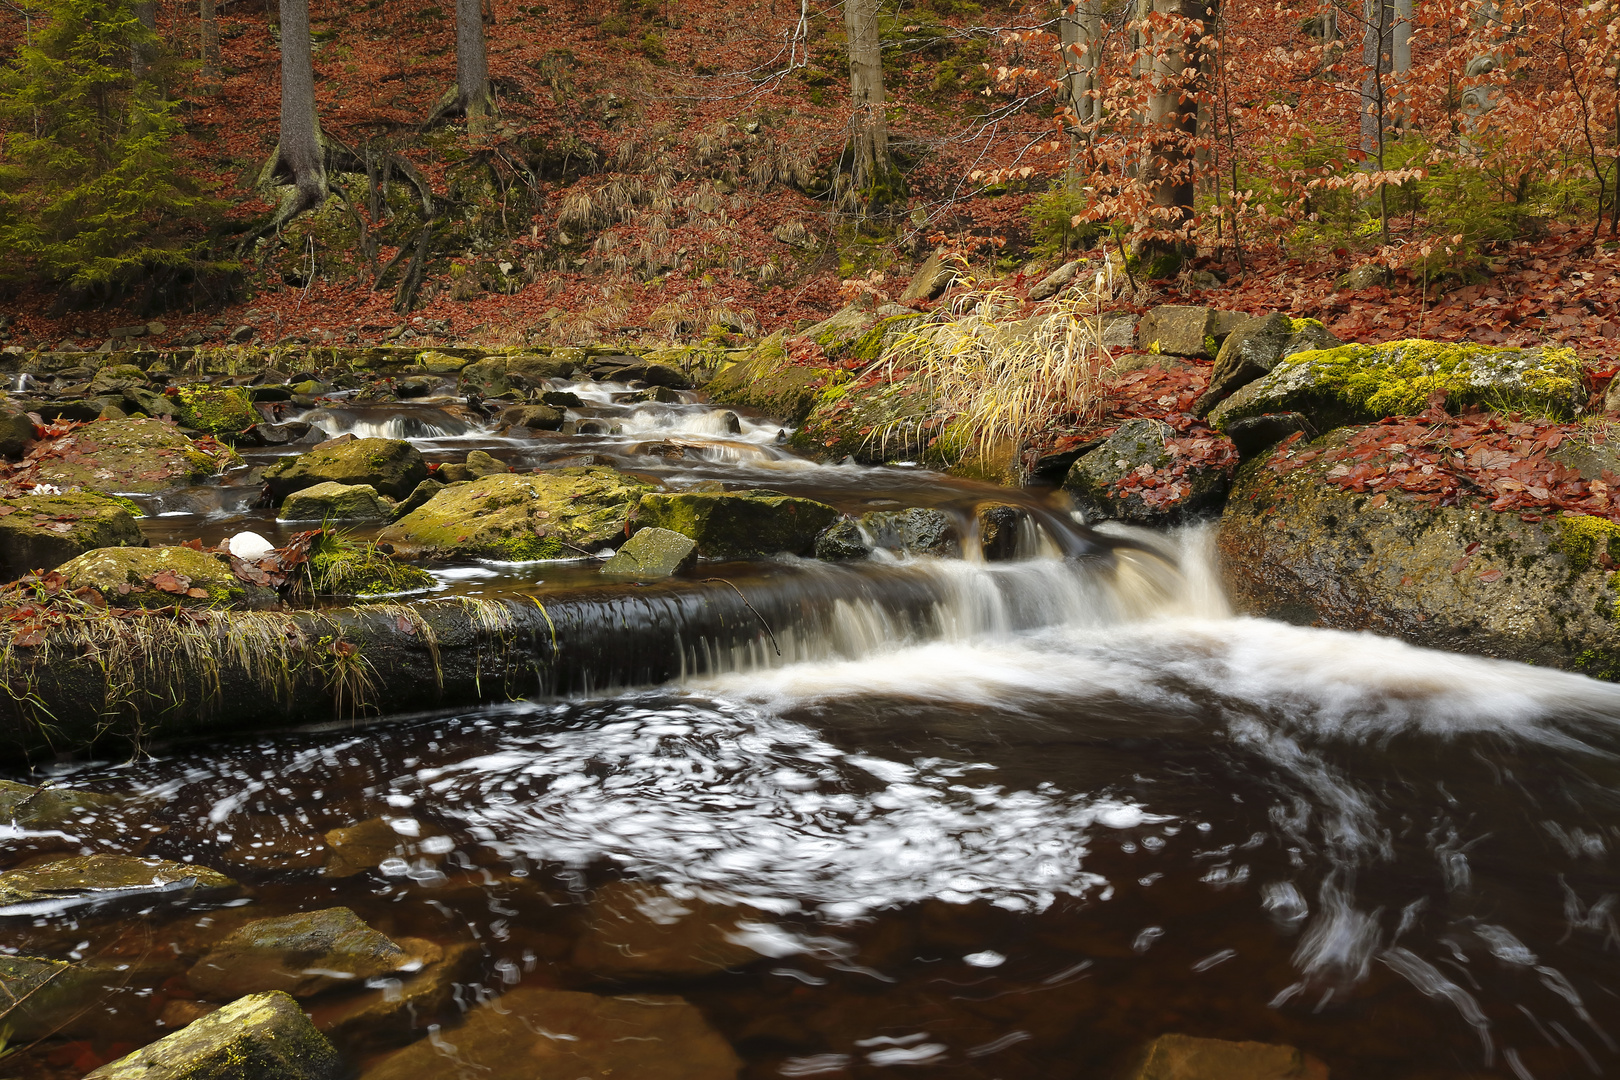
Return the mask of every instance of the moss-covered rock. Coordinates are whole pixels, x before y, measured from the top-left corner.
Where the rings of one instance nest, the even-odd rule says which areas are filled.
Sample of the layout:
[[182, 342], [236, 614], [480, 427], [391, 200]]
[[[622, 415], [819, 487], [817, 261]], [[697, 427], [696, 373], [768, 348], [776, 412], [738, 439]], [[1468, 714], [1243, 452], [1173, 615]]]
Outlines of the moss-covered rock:
[[262, 608], [276, 606], [280, 597], [271, 589], [238, 580], [225, 559], [185, 546], [143, 548], [102, 548], [79, 555], [57, 569], [71, 589], [89, 586], [99, 590], [108, 601], [120, 607], [217, 606]]
[[429, 558], [476, 557], [516, 561], [571, 557], [621, 543], [626, 537], [626, 526], [632, 507], [652, 487], [605, 467], [580, 467], [519, 474], [496, 474], [448, 487], [382, 532], [378, 538], [416, 556]]
[[458, 356], [434, 350], [427, 350], [417, 356], [417, 364], [427, 372], [435, 374], [451, 374], [459, 372], [473, 361], [467, 356]]
[[1124, 482], [1133, 475], [1150, 477], [1173, 466], [1177, 462], [1166, 441], [1175, 435], [1169, 425], [1157, 420], [1142, 419], [1125, 422], [1102, 445], [1082, 456], [1072, 465], [1063, 485], [1087, 516], [1143, 525], [1174, 525], [1219, 507], [1230, 482], [1229, 469], [1189, 463], [1174, 480], [1150, 488]]
[[758, 557], [780, 553], [811, 554], [818, 534], [838, 519], [839, 513], [832, 507], [816, 501], [769, 492], [657, 492], [643, 496], [633, 519], [637, 528], [657, 527], [677, 532], [695, 541], [700, 555], [721, 559]]
[[50, 570], [86, 552], [100, 548], [125, 546], [142, 547], [148, 544], [135, 521], [139, 512], [130, 501], [94, 492], [78, 492], [62, 495], [35, 495], [0, 500], [0, 574], [8, 581], [35, 570]]
[[500, 356], [489, 356], [462, 368], [459, 375], [459, 384], [461, 392], [475, 391], [486, 397], [496, 397], [509, 391], [512, 387], [508, 377], [507, 358]]
[[264, 478], [273, 499], [278, 503], [293, 492], [327, 482], [349, 485], [369, 485], [380, 494], [403, 500], [422, 481], [428, 478], [428, 469], [420, 453], [406, 440], [361, 438], [325, 444], [297, 457], [280, 462], [265, 471]]
[[53, 860], [0, 874], [0, 907], [47, 901], [83, 903], [126, 896], [163, 893], [189, 889], [218, 890], [233, 888], [236, 883], [225, 875], [204, 867], [125, 855], [98, 854]]
[[239, 433], [256, 424], [262, 419], [254, 407], [247, 391], [239, 387], [219, 388], [204, 383], [179, 387], [174, 396], [174, 419], [184, 426], [213, 435], [227, 436]]
[[341, 1080], [349, 1071], [332, 1044], [316, 1029], [291, 995], [275, 992], [248, 995], [196, 1020], [171, 1035], [93, 1071], [84, 1080]]
[[1435, 392], [1444, 392], [1448, 406], [1479, 405], [1502, 411], [1519, 410], [1557, 417], [1570, 416], [1583, 397], [1581, 364], [1572, 349], [1510, 349], [1467, 343], [1446, 343], [1413, 339], [1378, 345], [1344, 345], [1333, 349], [1305, 351], [1278, 362], [1269, 374], [1241, 388], [1211, 411], [1210, 422], [1219, 431], [1233, 420], [1270, 413], [1301, 412], [1320, 430], [1392, 416], [1421, 414]]
[[118, 796], [53, 787], [38, 787], [0, 779], [0, 822], [11, 823], [26, 829], [47, 829], [60, 827], [86, 816], [114, 809], [125, 800]]
[[324, 535], [312, 551], [307, 565], [312, 586], [317, 593], [361, 598], [389, 595], [428, 588], [434, 584], [433, 576], [420, 568], [398, 561], [370, 543], [359, 543]]
[[0, 400], [0, 456], [15, 458], [22, 456], [28, 446], [35, 439], [35, 425], [22, 408], [9, 400]]
[[1304, 451], [1343, 444], [1350, 432], [1338, 430], [1308, 445], [1283, 446], [1242, 466], [1220, 522], [1218, 540], [1228, 591], [1239, 610], [1298, 623], [1379, 632], [1423, 645], [1581, 671], [1606, 678], [1620, 678], [1620, 591], [1612, 573], [1597, 564], [1596, 555], [1613, 540], [1615, 526], [1585, 518], [1526, 521], [1517, 513], [1497, 513], [1483, 507], [1428, 505], [1400, 493], [1358, 494], [1326, 481], [1332, 459], [1322, 454], [1300, 465]]
[[1305, 351], [1335, 348], [1343, 343], [1315, 319], [1294, 319], [1279, 312], [1267, 316], [1250, 319], [1240, 324], [1227, 336], [1215, 358], [1208, 388], [1195, 404], [1194, 414], [1205, 415], [1218, 403], [1242, 387], [1268, 374], [1281, 360]]
[[920, 461], [928, 458], [934, 441], [946, 428], [938, 398], [926, 378], [919, 373], [908, 373], [893, 381], [884, 379], [858, 386], [840, 384], [827, 387], [818, 395], [813, 408], [791, 440], [793, 447], [823, 460], [851, 459], [864, 464], [881, 464], [892, 461]]
[[283, 502], [278, 512], [278, 519], [287, 520], [350, 522], [387, 522], [394, 516], [390, 509], [382, 503], [375, 488], [365, 484], [348, 485], [334, 482], [325, 482], [292, 492]]
[[193, 990], [209, 998], [230, 999], [246, 993], [278, 989], [296, 997], [309, 997], [328, 989], [399, 971], [421, 961], [421, 947], [410, 938], [399, 944], [370, 927], [348, 907], [337, 907], [299, 914], [247, 922], [216, 945], [192, 966], [185, 978]]
[[691, 538], [668, 529], [649, 527], [638, 531], [600, 568], [603, 574], [649, 580], [667, 577], [689, 567], [696, 559], [697, 545]]
[[715, 402], [756, 409], [789, 424], [801, 424], [810, 413], [822, 391], [843, 381], [848, 376], [838, 369], [791, 363], [779, 334], [760, 343], [752, 353], [724, 368], [711, 379], [704, 389]]
[[40, 461], [33, 476], [36, 482], [64, 488], [75, 487], [122, 493], [152, 493], [195, 484], [242, 460], [232, 451], [209, 440], [194, 441], [168, 423], [154, 419], [98, 420], [56, 442], [53, 455]]

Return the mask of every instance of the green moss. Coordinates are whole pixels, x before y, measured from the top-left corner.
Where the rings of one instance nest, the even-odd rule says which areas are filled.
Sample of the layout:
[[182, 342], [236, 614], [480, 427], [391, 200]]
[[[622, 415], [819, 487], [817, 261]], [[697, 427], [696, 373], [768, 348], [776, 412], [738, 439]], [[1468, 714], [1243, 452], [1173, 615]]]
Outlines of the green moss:
[[261, 420], [246, 391], [240, 388], [216, 388], [206, 384], [197, 384], [180, 388], [177, 393], [176, 419], [185, 426], [214, 435], [237, 434]]
[[376, 548], [375, 544], [354, 542], [342, 534], [327, 533], [321, 537], [311, 554], [308, 565], [311, 583], [317, 593], [361, 597], [385, 595], [429, 587], [435, 581], [430, 574], [416, 567], [396, 561]]
[[1292, 332], [1297, 334], [1311, 329], [1322, 330], [1326, 329], [1324, 325], [1320, 320], [1308, 318], [1290, 318]]
[[1572, 665], [1572, 669], [1593, 678], [1613, 682], [1620, 681], [1620, 657], [1608, 649], [1587, 649], [1578, 654]]
[[1578, 573], [1590, 566], [1601, 550], [1612, 558], [1620, 559], [1620, 526], [1605, 519], [1589, 515], [1564, 515], [1557, 518], [1558, 536], [1554, 546], [1564, 553], [1574, 571]]

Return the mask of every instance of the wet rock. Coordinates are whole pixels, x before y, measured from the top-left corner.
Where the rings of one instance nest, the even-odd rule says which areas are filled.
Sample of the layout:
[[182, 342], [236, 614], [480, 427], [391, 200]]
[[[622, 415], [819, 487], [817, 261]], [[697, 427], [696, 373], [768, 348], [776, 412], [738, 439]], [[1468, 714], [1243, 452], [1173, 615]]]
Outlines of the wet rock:
[[2, 400], [0, 404], [0, 455], [9, 458], [21, 457], [35, 437], [35, 426], [23, 408], [8, 400]]
[[53, 860], [0, 874], [0, 909], [41, 903], [71, 905], [158, 894], [234, 888], [235, 881], [207, 868], [154, 859], [145, 859], [123, 855], [100, 854]]
[[609, 358], [599, 361], [592, 369], [594, 375], [603, 381], [622, 382], [642, 382], [652, 386], [678, 390], [690, 389], [692, 385], [690, 378], [679, 369], [664, 363], [650, 362], [640, 358], [631, 357]]
[[491, 475], [441, 491], [425, 504], [380, 533], [379, 540], [428, 557], [473, 556], [521, 561], [565, 557], [622, 543], [631, 509], [650, 487], [606, 467], [556, 469], [537, 473]]
[[976, 508], [975, 512], [979, 530], [979, 540], [983, 557], [988, 561], [1009, 561], [1019, 556], [1020, 536], [1029, 518], [1028, 512], [1022, 507], [1004, 503], [983, 503]]
[[1179, 523], [1220, 506], [1231, 480], [1226, 469], [1190, 466], [1176, 482], [1176, 491], [1160, 492], [1157, 488], [1151, 501], [1139, 487], [1120, 488], [1119, 482], [1131, 473], [1148, 474], [1174, 465], [1175, 459], [1165, 443], [1175, 432], [1161, 421], [1141, 419], [1125, 422], [1102, 445], [1076, 460], [1063, 484], [1086, 515], [1142, 525], [1165, 525]]
[[577, 941], [572, 956], [573, 966], [594, 975], [613, 978], [698, 977], [758, 961], [761, 955], [747, 944], [750, 924], [761, 922], [761, 914], [752, 908], [711, 904], [695, 897], [678, 896], [665, 889], [633, 881], [617, 881], [603, 886], [595, 891], [588, 909], [586, 926]]
[[290, 445], [315, 441], [311, 436], [320, 436], [319, 430], [308, 423], [294, 420], [277, 423], [262, 422], [243, 434], [263, 445], [271, 446]]
[[232, 817], [229, 845], [218, 852], [218, 860], [233, 873], [260, 874], [319, 869], [326, 860], [325, 845], [320, 835], [300, 830], [304, 828], [282, 814], [239, 814]]
[[1278, 312], [1269, 316], [1248, 320], [1232, 332], [1222, 345], [1211, 372], [1209, 387], [1195, 404], [1194, 413], [1201, 416], [1238, 389], [1268, 374], [1280, 360], [1308, 350], [1334, 348], [1343, 343], [1315, 319], [1293, 319]]
[[111, 604], [122, 607], [221, 606], [271, 607], [280, 600], [273, 589], [241, 581], [233, 574], [229, 564], [220, 557], [183, 546], [148, 548], [102, 548], [82, 554], [57, 568], [70, 588], [96, 587]]
[[372, 438], [358, 438], [339, 443], [324, 444], [296, 458], [278, 463], [265, 470], [264, 479], [273, 499], [278, 503], [293, 492], [327, 482], [350, 485], [363, 484], [371, 486], [380, 494], [397, 499], [405, 498], [429, 473], [420, 453], [408, 441]]
[[726, 434], [740, 434], [742, 430], [741, 420], [736, 413], [725, 409], [718, 414], [718, 418]]
[[696, 561], [697, 545], [693, 540], [679, 533], [655, 527], [638, 530], [601, 568], [601, 573], [647, 580], [667, 577], [689, 567]]
[[340, 1080], [348, 1069], [328, 1040], [319, 1033], [292, 997], [274, 992], [245, 996], [150, 1045], [93, 1071], [84, 1080]]
[[341, 985], [356, 986], [371, 978], [402, 971], [420, 970], [427, 962], [441, 959], [437, 949], [428, 943], [405, 939], [411, 947], [396, 943], [370, 927], [345, 906], [307, 913], [253, 921], [240, 927], [199, 960], [186, 975], [189, 986], [201, 995], [225, 1000], [250, 992], [280, 990], [302, 999]]
[[509, 391], [512, 385], [507, 377], [507, 360], [500, 356], [490, 356], [462, 368], [459, 377], [459, 389], [463, 394], [473, 391], [487, 398], [496, 397]]
[[0, 824], [11, 824], [23, 829], [35, 830], [65, 828], [76, 825], [87, 815], [97, 815], [116, 808], [125, 801], [122, 797], [63, 788], [39, 787], [0, 779]]
[[446, 353], [430, 350], [419, 354], [417, 358], [418, 365], [428, 372], [435, 374], [451, 374], [458, 373], [472, 362], [471, 358], [451, 355]]
[[666, 387], [655, 386], [626, 395], [623, 400], [629, 403], [651, 403], [678, 404], [683, 401], [680, 393]]
[[564, 391], [544, 391], [539, 396], [539, 403], [556, 409], [577, 408], [583, 406], [583, 401], [575, 393]]
[[1556, 348], [1512, 349], [1466, 343], [1433, 342], [1413, 339], [1378, 345], [1344, 345], [1333, 349], [1306, 351], [1279, 361], [1268, 375], [1239, 389], [1210, 412], [1210, 424], [1221, 431], [1233, 421], [1267, 413], [1299, 412], [1320, 430], [1392, 416], [1422, 414], [1434, 393], [1443, 392], [1448, 408], [1473, 404], [1504, 410], [1525, 409], [1557, 416], [1569, 416], [1584, 398], [1580, 363], [1573, 350]]
[[428, 1025], [460, 1017], [462, 1010], [458, 1002], [475, 996], [466, 985], [476, 980], [484, 954], [479, 947], [467, 942], [422, 951], [424, 956], [439, 954], [416, 972], [403, 972], [367, 980], [367, 991], [310, 1003], [310, 1016], [318, 1030], [346, 1049], [383, 1049], [413, 1041]]
[[324, 835], [329, 854], [322, 876], [330, 877], [350, 877], [378, 866], [383, 862], [402, 853], [405, 841], [386, 819], [376, 818], [361, 822], [351, 827], [331, 830]]
[[452, 1062], [476, 1071], [481, 1080], [532, 1080], [536, 1077], [659, 1077], [665, 1080], [736, 1080], [742, 1061], [693, 1006], [679, 997], [643, 994], [632, 997], [605, 997], [569, 991], [519, 988], [469, 1013], [462, 1027], [443, 1032], [440, 1040], [421, 1040], [378, 1063], [364, 1074], [363, 1080], [415, 1080], [444, 1074]]
[[484, 451], [475, 450], [469, 452], [464, 463], [471, 477], [475, 479], [490, 475], [505, 474], [512, 471], [510, 466]]
[[392, 510], [383, 504], [374, 488], [365, 484], [348, 485], [334, 482], [324, 482], [292, 493], [283, 502], [277, 514], [279, 520], [350, 522], [384, 522], [393, 519]]
[[442, 482], [441, 486], [470, 482], [474, 477], [469, 467], [463, 463], [442, 463], [432, 474]]
[[841, 460], [847, 457], [863, 464], [881, 464], [897, 461], [916, 461], [924, 459], [942, 428], [937, 417], [941, 406], [930, 382], [922, 373], [910, 373], [894, 381], [883, 381], [847, 390], [841, 385], [817, 397], [813, 408], [791, 440], [793, 446], [822, 460]]
[[844, 517], [833, 523], [818, 536], [814, 551], [816, 558], [826, 561], [846, 561], [864, 558], [870, 554], [872, 547], [855, 519]]
[[705, 390], [715, 402], [756, 409], [790, 424], [801, 423], [815, 405], [824, 388], [842, 382], [847, 376], [837, 369], [794, 364], [790, 362], [779, 335], [764, 340], [746, 357], [722, 369], [706, 385]]
[[1353, 492], [1326, 481], [1329, 461], [1301, 456], [1342, 444], [1352, 432], [1345, 429], [1253, 459], [1240, 469], [1217, 536], [1227, 591], [1238, 610], [1299, 624], [1372, 631], [1427, 646], [1579, 671], [1610, 679], [1620, 678], [1620, 589], [1593, 552], [1620, 559], [1620, 529], [1596, 518], [1567, 515], [1535, 522], [1482, 507], [1424, 505], [1397, 491], [1380, 496]]
[[1208, 307], [1188, 305], [1162, 305], [1151, 310], [1142, 317], [1137, 327], [1137, 337], [1143, 348], [1152, 351], [1168, 355], [1212, 359], [1216, 351], [1217, 310]]
[[437, 480], [429, 479], [420, 482], [405, 499], [400, 502], [394, 509], [394, 515], [395, 519], [401, 518], [430, 501], [432, 497], [444, 488], [445, 484]]
[[862, 516], [861, 521], [877, 546], [909, 555], [957, 556], [961, 553], [953, 522], [949, 515], [936, 509], [911, 508], [899, 511], [873, 511]]
[[1085, 265], [1084, 260], [1074, 260], [1061, 265], [1030, 288], [1027, 295], [1031, 301], [1042, 301], [1050, 298], [1072, 283]]
[[218, 1011], [222, 1006], [214, 1003], [174, 997], [165, 1003], [160, 1013], [159, 1020], [166, 1027], [173, 1029], [182, 1028], [199, 1019]]
[[1200, 1038], [1168, 1033], [1155, 1039], [1137, 1052], [1129, 1066], [1119, 1074], [1123, 1080], [1329, 1080], [1329, 1071], [1325, 1064], [1291, 1046]]
[[311, 586], [318, 594], [346, 596], [361, 599], [393, 595], [432, 587], [436, 580], [427, 571], [397, 560], [373, 543], [360, 543], [324, 537], [310, 554], [308, 573]]
[[139, 510], [129, 501], [90, 491], [63, 495], [34, 495], [0, 500], [0, 574], [8, 581], [35, 570], [50, 570], [86, 552], [100, 548], [145, 545], [147, 541], [134, 520]]
[[1241, 457], [1248, 458], [1265, 450], [1296, 432], [1303, 433], [1307, 440], [1316, 437], [1317, 432], [1306, 417], [1299, 413], [1275, 413], [1233, 420], [1226, 425], [1226, 433], [1233, 442]]
[[186, 427], [209, 434], [226, 436], [241, 432], [259, 423], [261, 418], [246, 390], [237, 387], [220, 388], [205, 384], [186, 385], [170, 392], [174, 405], [173, 414], [176, 421]]
[[193, 441], [169, 423], [153, 419], [96, 421], [56, 442], [52, 457], [40, 461], [33, 478], [38, 482], [65, 488], [76, 486], [103, 491], [153, 493], [196, 483], [232, 465], [240, 464], [241, 459], [227, 447]]
[[840, 516], [834, 508], [811, 500], [772, 493], [653, 492], [643, 496], [633, 518], [638, 527], [662, 527], [696, 540], [698, 552], [709, 559], [747, 558], [779, 553], [810, 554], [821, 531]]
[[548, 355], [536, 354], [514, 355], [506, 358], [506, 370], [510, 376], [520, 377], [532, 385], [538, 385], [545, 380], [567, 378], [580, 364], [579, 358], [573, 355], [573, 349]]
[[499, 417], [499, 423], [510, 426], [527, 428], [533, 430], [560, 430], [565, 420], [563, 410], [548, 403], [539, 405], [518, 405], [503, 410]]
[[938, 254], [930, 256], [916, 272], [899, 298], [899, 303], [905, 305], [921, 299], [932, 299], [938, 297], [956, 280], [957, 268]]

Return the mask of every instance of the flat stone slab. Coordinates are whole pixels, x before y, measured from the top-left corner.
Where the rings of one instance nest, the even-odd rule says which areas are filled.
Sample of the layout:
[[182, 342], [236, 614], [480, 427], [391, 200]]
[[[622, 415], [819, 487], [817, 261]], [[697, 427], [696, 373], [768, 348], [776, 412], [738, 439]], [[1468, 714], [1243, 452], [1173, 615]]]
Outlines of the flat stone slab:
[[127, 897], [180, 892], [196, 889], [226, 889], [237, 885], [231, 878], [210, 869], [157, 859], [145, 859], [127, 855], [99, 854], [55, 860], [0, 874], [0, 916], [53, 912], [66, 907]]

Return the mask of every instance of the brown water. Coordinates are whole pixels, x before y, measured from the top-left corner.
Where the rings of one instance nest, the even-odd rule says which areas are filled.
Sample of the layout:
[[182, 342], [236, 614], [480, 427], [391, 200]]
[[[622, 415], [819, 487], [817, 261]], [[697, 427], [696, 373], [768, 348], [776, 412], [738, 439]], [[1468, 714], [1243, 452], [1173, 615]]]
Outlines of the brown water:
[[[0, 915], [6, 949], [121, 965], [79, 1032], [0, 1060], [0, 1076], [70, 1076], [170, 1031], [159, 1018], [193, 996], [183, 974], [211, 942], [247, 919], [346, 904], [383, 933], [471, 946], [469, 964], [442, 1010], [350, 1032], [339, 1044], [357, 1065], [414, 1038], [451, 1046], [462, 1011], [518, 985], [681, 994], [736, 1048], [750, 1077], [1100, 1077], [1130, 1047], [1164, 1032], [1291, 1043], [1326, 1061], [1336, 1079], [1602, 1076], [1620, 1065], [1616, 844], [1620, 842], [1620, 688], [1556, 672], [1414, 649], [1388, 640], [1229, 617], [1212, 582], [1205, 535], [1195, 531], [1118, 552], [1033, 499], [1046, 537], [1011, 564], [880, 557], [854, 567], [775, 562], [725, 568], [768, 611], [778, 644], [757, 633], [672, 638], [671, 684], [164, 749], [150, 760], [64, 766], [59, 784], [133, 797], [66, 836], [11, 836], [3, 855], [11, 866], [47, 851], [130, 851], [217, 867], [245, 885], [240, 897], [172, 897]], [[777, 449], [773, 429], [745, 420], [744, 439], [688, 431], [695, 450], [675, 463], [635, 452], [640, 433], [507, 443], [474, 431], [425, 446], [449, 460], [476, 444], [526, 466], [589, 450], [679, 484], [701, 479], [817, 495], [852, 511], [892, 502], [965, 511], [990, 491], [915, 470], [811, 466]], [[599, 595], [574, 625], [609, 666], [624, 605], [656, 601], [592, 583], [588, 563], [453, 567], [442, 587], [487, 595]], [[328, 832], [381, 818], [400, 850], [353, 877], [327, 877]], [[211, 515], [149, 521], [184, 538], [273, 525], [222, 500]], [[603, 956], [649, 932], [670, 954], [631, 973]], [[603, 917], [638, 882], [630, 930]], [[305, 1002], [318, 1021], [349, 998], [342, 991]], [[712, 415], [695, 404], [664, 419], [695, 429]], [[710, 566], [669, 595], [705, 596]], [[698, 609], [685, 599], [666, 609], [677, 622]], [[692, 975], [693, 955], [724, 966]]]

